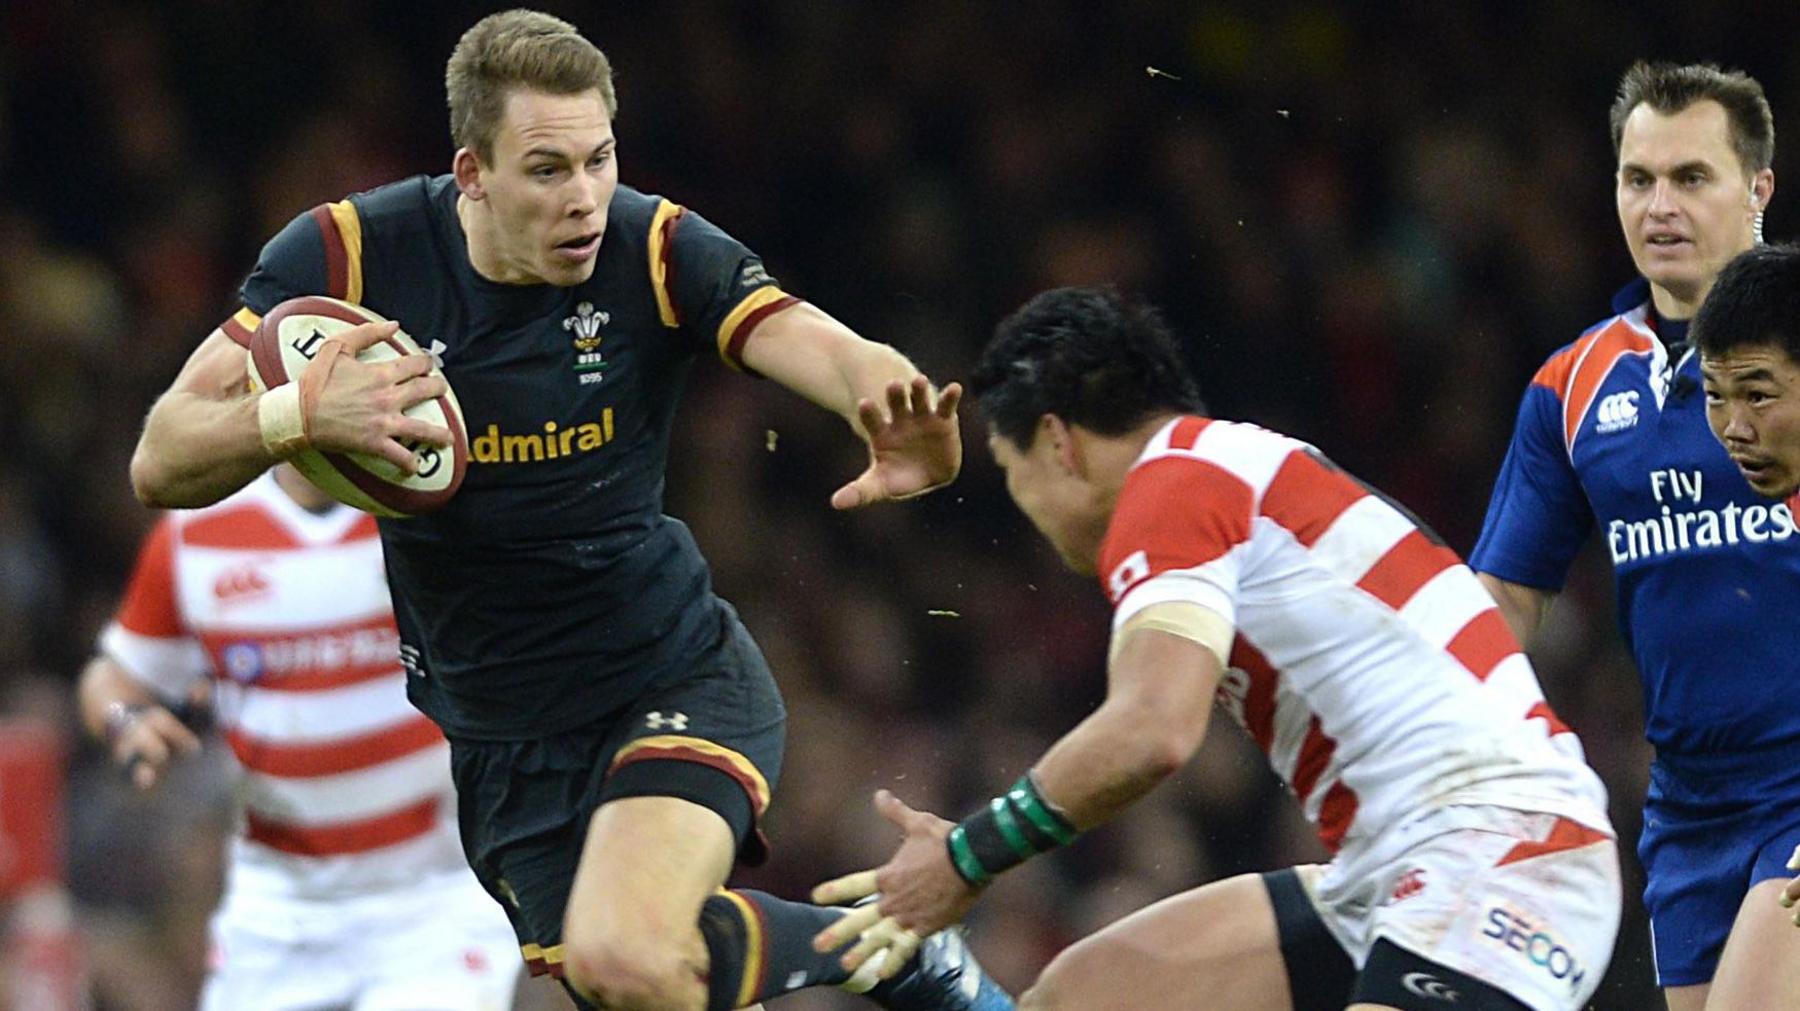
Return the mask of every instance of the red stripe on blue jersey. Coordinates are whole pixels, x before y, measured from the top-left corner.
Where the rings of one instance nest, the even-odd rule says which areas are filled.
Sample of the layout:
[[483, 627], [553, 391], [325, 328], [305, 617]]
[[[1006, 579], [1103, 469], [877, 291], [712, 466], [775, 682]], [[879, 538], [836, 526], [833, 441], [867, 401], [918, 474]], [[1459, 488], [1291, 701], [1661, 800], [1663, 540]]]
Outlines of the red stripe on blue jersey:
[[1618, 362], [1629, 355], [1648, 355], [1654, 352], [1656, 338], [1642, 333], [1622, 317], [1588, 333], [1569, 347], [1552, 356], [1539, 370], [1532, 380], [1533, 384], [1550, 389], [1562, 404], [1563, 432], [1565, 444], [1572, 450], [1582, 422], [1597, 398], [1600, 389]]

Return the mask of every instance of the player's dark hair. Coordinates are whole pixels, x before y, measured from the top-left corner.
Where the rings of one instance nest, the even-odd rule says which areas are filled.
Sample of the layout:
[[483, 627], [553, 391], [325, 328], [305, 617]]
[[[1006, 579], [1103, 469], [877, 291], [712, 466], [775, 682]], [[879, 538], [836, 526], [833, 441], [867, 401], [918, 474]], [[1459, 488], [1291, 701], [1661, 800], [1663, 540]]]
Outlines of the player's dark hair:
[[1720, 272], [1690, 326], [1690, 337], [1704, 356], [1717, 357], [1747, 346], [1773, 346], [1783, 349], [1793, 361], [1800, 364], [1800, 245], [1781, 244], [1756, 247], [1738, 255]]
[[1121, 435], [1161, 413], [1203, 413], [1199, 392], [1164, 321], [1153, 308], [1110, 289], [1066, 287], [1040, 293], [998, 325], [970, 379], [970, 389], [993, 430], [1024, 450], [1032, 445], [1040, 417], [1050, 414], [1103, 435]]
[[1772, 166], [1775, 143], [1773, 115], [1760, 82], [1740, 71], [1726, 71], [1711, 63], [1683, 65], [1637, 61], [1622, 76], [1610, 114], [1611, 133], [1615, 156], [1619, 154], [1626, 120], [1641, 103], [1666, 116], [1678, 113], [1696, 102], [1709, 99], [1718, 102], [1727, 114], [1734, 151], [1745, 174], [1753, 174]]
[[610, 118], [616, 116], [617, 104], [610, 64], [605, 55], [568, 22], [541, 12], [516, 9], [485, 16], [462, 35], [446, 65], [446, 90], [452, 139], [457, 146], [473, 149], [483, 162], [490, 162], [508, 94], [521, 87], [556, 95], [572, 95], [598, 89]]

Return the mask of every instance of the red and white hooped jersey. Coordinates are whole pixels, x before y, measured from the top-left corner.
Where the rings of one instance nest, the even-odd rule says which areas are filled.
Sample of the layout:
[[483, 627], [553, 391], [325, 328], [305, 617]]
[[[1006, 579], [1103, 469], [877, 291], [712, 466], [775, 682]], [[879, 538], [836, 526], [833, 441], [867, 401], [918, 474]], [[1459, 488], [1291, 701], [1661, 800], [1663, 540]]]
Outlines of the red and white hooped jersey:
[[233, 849], [232, 889], [277, 897], [323, 899], [414, 883], [432, 874], [467, 871], [457, 831], [447, 745], [437, 727], [410, 705], [374, 518], [343, 505], [317, 515], [302, 509], [266, 474], [235, 495], [202, 510], [169, 512], [160, 520], [142, 549], [120, 611], [101, 635], [100, 649], [139, 681], [170, 701], [185, 699], [201, 680], [211, 678], [219, 726], [241, 769], [242, 825]]
[[1604, 787], [1583, 759], [1580, 743], [1546, 703], [1534, 672], [1492, 599], [1466, 565], [1403, 510], [1338, 469], [1305, 443], [1250, 425], [1189, 416], [1173, 420], [1152, 438], [1126, 479], [1100, 553], [1100, 573], [1114, 608], [1114, 631], [1153, 603], [1196, 602], [1226, 619], [1236, 631], [1218, 702], [1244, 727], [1294, 793], [1331, 851], [1371, 838], [1410, 813], [1453, 804], [1488, 804], [1558, 814], [1609, 833]]

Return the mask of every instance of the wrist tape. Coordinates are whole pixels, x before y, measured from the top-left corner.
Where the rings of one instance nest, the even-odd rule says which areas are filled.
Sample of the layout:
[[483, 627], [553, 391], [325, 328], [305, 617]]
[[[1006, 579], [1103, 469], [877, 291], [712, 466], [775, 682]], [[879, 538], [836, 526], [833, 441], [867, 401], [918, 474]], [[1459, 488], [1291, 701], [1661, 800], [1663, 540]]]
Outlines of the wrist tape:
[[953, 828], [946, 841], [952, 863], [960, 876], [971, 885], [982, 886], [995, 876], [1035, 855], [1066, 844], [1074, 839], [1079, 832], [1065, 816], [1043, 798], [1028, 772], [1006, 792]]
[[311, 447], [312, 421], [324, 386], [340, 359], [349, 354], [348, 347], [340, 340], [333, 338], [322, 343], [315, 357], [295, 382], [286, 383], [269, 390], [259, 397], [257, 408], [259, 430], [262, 444], [274, 456], [284, 459]]

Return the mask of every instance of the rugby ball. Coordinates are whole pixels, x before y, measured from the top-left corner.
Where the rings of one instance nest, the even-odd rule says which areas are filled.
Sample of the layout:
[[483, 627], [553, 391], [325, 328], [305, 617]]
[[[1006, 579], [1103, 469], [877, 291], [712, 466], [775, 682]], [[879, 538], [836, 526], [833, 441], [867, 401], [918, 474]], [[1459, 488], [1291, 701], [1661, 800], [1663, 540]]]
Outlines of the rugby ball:
[[[469, 448], [462, 412], [453, 391], [409, 407], [405, 415], [450, 429], [453, 443], [444, 449], [424, 443], [413, 448], [420, 465], [418, 473], [411, 476], [379, 456], [305, 449], [287, 460], [314, 484], [339, 501], [382, 517], [403, 517], [430, 512], [444, 506], [459, 489], [468, 466]], [[257, 395], [300, 377], [325, 340], [366, 322], [385, 322], [385, 318], [363, 306], [325, 296], [305, 296], [281, 302], [262, 318], [248, 347], [250, 386]], [[357, 354], [359, 362], [375, 363], [426, 353], [403, 329]], [[435, 361], [430, 374], [442, 377], [441, 368]]]

